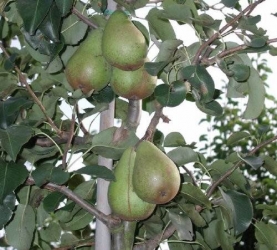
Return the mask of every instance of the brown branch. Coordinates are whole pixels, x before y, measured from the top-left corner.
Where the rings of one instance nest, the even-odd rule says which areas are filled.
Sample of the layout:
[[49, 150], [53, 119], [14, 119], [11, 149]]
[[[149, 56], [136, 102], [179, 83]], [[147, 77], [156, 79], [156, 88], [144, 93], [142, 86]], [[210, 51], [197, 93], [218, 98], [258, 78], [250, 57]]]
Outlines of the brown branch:
[[52, 250], [70, 250], [75, 249], [79, 247], [86, 247], [93, 246], [96, 244], [93, 242], [89, 242], [85, 243], [78, 243], [73, 245], [61, 247], [56, 248], [52, 248]]
[[141, 140], [147, 140], [152, 141], [154, 134], [154, 133], [161, 117], [162, 118], [165, 120], [166, 118], [163, 114], [163, 108], [160, 104], [156, 103], [156, 110], [153, 117], [152, 118], [149, 124], [144, 136], [143, 136]]
[[[207, 58], [203, 58], [202, 61], [204, 65], [211, 65], [215, 63], [216, 62], [216, 58], [223, 58], [227, 56], [231, 55], [244, 50], [245, 49], [249, 48], [250, 47], [244, 44], [242, 44], [235, 47], [225, 50], [220, 53], [215, 57], [209, 59]], [[277, 38], [273, 38], [275, 39], [271, 39], [267, 40], [266, 44], [270, 45], [269, 44], [277, 42]]]
[[[244, 163], [242, 162], [244, 161], [240, 160], [230, 169], [210, 186], [207, 191], [207, 197], [211, 197], [211, 196], [215, 190], [221, 183], [222, 182], [227, 178], [239, 167]], [[252, 155], [258, 151], [258, 150], [267, 145], [271, 143], [276, 140], [277, 140], [277, 135], [271, 138], [266, 141], [263, 142], [258, 145], [253, 149], [250, 151], [248, 155]]]
[[128, 110], [126, 124], [127, 128], [131, 129], [135, 129], [139, 126], [141, 118], [142, 106], [142, 100], [129, 100], [128, 106]]
[[[62, 168], [65, 169], [66, 169], [67, 165], [67, 161], [66, 163], [67, 158], [67, 154], [71, 146], [72, 140], [74, 135], [75, 129], [75, 115], [73, 111], [72, 116], [69, 132], [68, 134], [69, 134], [65, 149], [63, 153], [62, 164]], [[75, 107], [76, 109], [76, 104]]]
[[[26, 88], [28, 92], [31, 96], [35, 102], [37, 104], [44, 115], [47, 121], [55, 132], [59, 135], [63, 134], [62, 133], [62, 132], [55, 124], [53, 120], [49, 117], [45, 108], [42, 103], [35, 94], [32, 89], [28, 83], [26, 78], [25, 76], [17, 66], [15, 64], [14, 69], [18, 75], [19, 80], [22, 85]], [[0, 48], [8, 59], [11, 57], [5, 48], [1, 42], [0, 44]]]
[[185, 171], [190, 177], [192, 180], [193, 185], [197, 187], [198, 187], [197, 183], [192, 173], [188, 168], [183, 165], [182, 167]]
[[99, 27], [97, 25], [93, 23], [80, 12], [74, 7], [72, 9], [72, 13], [76, 15], [80, 20], [89, 26], [96, 29], [97, 28]]
[[[57, 191], [63, 194], [69, 199], [73, 201], [88, 212], [93, 215], [98, 219], [102, 221], [109, 229], [112, 229], [118, 226], [121, 222], [121, 221], [118, 217], [111, 215], [107, 215], [103, 213], [94, 206], [83, 199], [76, 194], [65, 186], [60, 186], [56, 184], [52, 183], [46, 183], [42, 188], [52, 191]], [[25, 183], [27, 185], [33, 185], [36, 183], [35, 182], [30, 176]]]
[[[43, 147], [50, 147], [55, 145], [54, 142], [58, 144], [62, 144], [67, 143], [68, 139], [69, 141], [70, 133], [68, 132], [64, 132], [64, 130], [62, 134], [60, 137], [56, 137], [52, 138], [53, 140], [53, 141], [50, 139], [46, 137], [37, 137], [35, 143], [37, 145]], [[86, 143], [87, 139], [86, 137], [77, 136], [73, 136], [73, 137], [71, 141], [72, 145], [81, 145]]]
[[89, 134], [89, 133], [85, 127], [81, 119], [80, 118], [80, 112], [78, 103], [76, 103], [76, 114], [79, 124], [79, 126], [81, 130], [84, 134], [85, 135]]
[[220, 37], [223, 33], [224, 32], [240, 19], [243, 16], [248, 12], [252, 12], [257, 6], [265, 0], [259, 0], [251, 4], [247, 7], [245, 9], [232, 19], [232, 21], [228, 23], [224, 26], [216, 33], [212, 36], [205, 42], [201, 45], [194, 57], [192, 64], [197, 64], [202, 53], [210, 44]]
[[156, 249], [162, 241], [168, 239], [176, 230], [175, 226], [172, 224], [170, 224], [165, 230], [151, 239], [148, 240], [140, 244], [135, 245], [133, 249], [134, 250], [149, 250]]

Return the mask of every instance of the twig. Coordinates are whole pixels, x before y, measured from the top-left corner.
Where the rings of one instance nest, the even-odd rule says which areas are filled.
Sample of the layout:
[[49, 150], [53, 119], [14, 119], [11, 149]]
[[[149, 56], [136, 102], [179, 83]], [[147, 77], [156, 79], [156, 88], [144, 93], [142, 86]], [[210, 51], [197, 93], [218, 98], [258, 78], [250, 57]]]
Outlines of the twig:
[[99, 27], [97, 25], [93, 23], [81, 13], [74, 7], [72, 9], [72, 13], [76, 15], [80, 20], [89, 26], [96, 29], [97, 28]]
[[[244, 161], [240, 160], [230, 169], [223, 175], [210, 186], [207, 191], [207, 197], [211, 197], [211, 196], [216, 188], [218, 187], [221, 182], [222, 182], [227, 178], [239, 167], [244, 163], [242, 162]], [[248, 155], [252, 155], [258, 151], [261, 148], [271, 143], [276, 140], [277, 140], [277, 135], [273, 137], [264, 142], [263, 142], [258, 145], [252, 150], [250, 151]]]
[[79, 126], [81, 130], [84, 134], [85, 135], [89, 134], [88, 130], [86, 129], [84, 125], [82, 120], [80, 118], [80, 112], [78, 103], [76, 103], [76, 114], [79, 124]]
[[[31, 96], [35, 102], [39, 107], [44, 115], [46, 119], [52, 128], [58, 135], [62, 135], [62, 131], [56, 126], [53, 120], [49, 117], [45, 108], [41, 102], [35, 94], [28, 83], [26, 78], [25, 76], [17, 66], [15, 64], [14, 69], [18, 75], [20, 83], [24, 86], [25, 86], [28, 92]], [[6, 49], [4, 47], [2, 43], [0, 41], [0, 48], [8, 59], [9, 59], [10, 56]]]
[[[62, 164], [62, 168], [65, 170], [67, 166], [66, 167], [67, 163], [66, 162], [67, 158], [67, 154], [70, 148], [74, 134], [75, 130], [75, 114], [73, 111], [72, 116], [71, 123], [70, 125], [69, 134], [65, 149], [63, 153]], [[76, 104], [75, 107], [76, 109]]]
[[77, 246], [77, 248], [80, 247], [85, 247], [94, 246], [95, 243], [93, 242], [89, 242], [85, 243], [78, 243], [73, 245], [61, 247], [56, 248], [52, 248], [52, 250], [69, 250], [76, 249]]
[[176, 230], [175, 226], [172, 224], [170, 224], [165, 230], [151, 239], [148, 240], [143, 243], [135, 245], [133, 248], [133, 250], [149, 250], [156, 249], [162, 241], [169, 238]]
[[142, 108], [142, 101], [140, 100], [129, 100], [128, 106], [128, 110], [126, 124], [127, 128], [132, 129], [136, 129], [140, 123]]
[[183, 165], [182, 167], [185, 171], [190, 177], [192, 180], [193, 185], [197, 187], [198, 186], [196, 181], [192, 173], [188, 168]]
[[207, 47], [219, 37], [220, 37], [223, 32], [225, 31], [241, 18], [244, 15], [248, 12], [252, 12], [257, 6], [258, 5], [264, 1], [266, 0], [259, 0], [251, 4], [247, 7], [240, 13], [235, 17], [233, 18], [231, 22], [228, 23], [224, 26], [216, 33], [212, 36], [205, 42], [201, 45], [194, 57], [192, 64], [197, 64], [202, 53]]
[[[121, 221], [118, 217], [110, 215], [107, 215], [103, 213], [99, 210], [93, 205], [87, 202], [65, 186], [60, 186], [56, 184], [52, 183], [48, 183], [43, 186], [43, 188], [52, 191], [57, 191], [63, 194], [69, 199], [73, 201], [88, 212], [93, 215], [98, 219], [102, 221], [108, 228], [112, 229], [118, 226], [121, 222]], [[25, 183], [28, 185], [33, 185], [36, 183], [35, 182], [30, 176]]]
[[160, 118], [165, 118], [165, 116], [163, 114], [163, 107], [159, 104], [157, 102], [156, 106], [156, 110], [153, 117], [152, 118], [149, 124], [144, 136], [143, 136], [141, 140], [147, 140], [151, 141], [153, 138], [154, 133], [159, 122]]

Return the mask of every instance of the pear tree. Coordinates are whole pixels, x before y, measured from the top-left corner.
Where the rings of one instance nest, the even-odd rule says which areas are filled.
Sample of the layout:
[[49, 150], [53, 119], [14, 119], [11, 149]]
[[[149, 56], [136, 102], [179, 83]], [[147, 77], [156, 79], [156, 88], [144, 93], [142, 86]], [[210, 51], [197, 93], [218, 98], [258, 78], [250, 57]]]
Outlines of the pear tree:
[[[216, 4], [206, 0], [163, 0], [159, 1], [91, 0], [2, 0], [0, 4], [0, 154], [0, 249], [35, 250], [65, 250], [69, 249], [92, 250], [144, 250], [160, 249], [179, 250], [247, 249], [270, 250], [277, 248], [276, 145], [276, 109], [268, 106], [268, 102], [276, 106], [275, 96], [268, 94], [269, 87], [265, 80], [271, 71], [264, 61], [255, 61], [255, 56], [277, 55], [277, 37], [272, 37], [260, 24], [263, 19], [263, 4], [274, 0], [222, 0]], [[184, 129], [200, 137], [196, 142], [188, 143], [183, 131], [159, 131], [158, 124], [167, 123], [170, 128], [171, 113], [178, 107], [185, 107], [179, 115], [179, 122], [184, 124]], [[202, 123], [209, 122], [213, 129], [202, 134], [195, 129], [187, 126], [185, 121], [193, 118], [195, 110], [203, 113]], [[195, 36], [180, 40], [179, 31], [192, 30]], [[214, 68], [225, 78], [225, 86], [213, 73]], [[185, 110], [187, 102], [193, 105], [192, 111]], [[146, 124], [142, 134], [137, 130]], [[211, 143], [207, 138], [215, 138]]]

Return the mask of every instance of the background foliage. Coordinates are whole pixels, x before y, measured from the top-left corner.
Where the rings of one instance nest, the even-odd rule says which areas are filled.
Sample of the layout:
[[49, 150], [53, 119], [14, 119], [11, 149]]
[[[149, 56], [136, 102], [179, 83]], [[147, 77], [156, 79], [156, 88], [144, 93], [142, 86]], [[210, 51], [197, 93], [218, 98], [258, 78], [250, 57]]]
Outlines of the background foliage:
[[[259, 26], [261, 15], [252, 16], [252, 10], [262, 8], [262, 0], [250, 1], [245, 5], [244, 1], [222, 0], [220, 7], [209, 5], [208, 1], [178, 0], [165, 0], [159, 3], [152, 3], [142, 0], [132, 2], [117, 0], [118, 5], [122, 6], [134, 16], [136, 10], [147, 5], [151, 7], [146, 17], [147, 27], [138, 21], [134, 22], [151, 44], [159, 49], [154, 61], [145, 63], [145, 70], [161, 79], [153, 95], [143, 101], [143, 110], [154, 115], [145, 133], [145, 138], [153, 138], [153, 142], [166, 153], [179, 167], [182, 179], [180, 191], [172, 202], [158, 206], [153, 215], [146, 220], [137, 222], [133, 249], [153, 249], [166, 239], [170, 249], [262, 249], [275, 249], [277, 244], [276, 211], [276, 130], [276, 98], [266, 93], [266, 78], [270, 70], [264, 61], [250, 59], [249, 53], [270, 53], [276, 56], [276, 48], [272, 45], [277, 39], [269, 37], [265, 29]], [[0, 142], [0, 226], [4, 234], [1, 240], [1, 247], [10, 246], [18, 250], [37, 249], [94, 249], [95, 231], [94, 223], [96, 218], [104, 222], [115, 235], [122, 222], [114, 216], [106, 215], [95, 208], [97, 178], [114, 181], [113, 172], [104, 166], [99, 166], [96, 158], [100, 155], [117, 161], [128, 146], [136, 144], [139, 139], [134, 128], [126, 129], [130, 124], [128, 109], [131, 103], [114, 95], [109, 86], [96, 93], [85, 95], [79, 90], [74, 91], [65, 79], [64, 70], [68, 60], [93, 28], [105, 28], [107, 3], [95, 1], [51, 0], [8, 0], [0, 2], [0, 47], [2, 51], [0, 58]], [[155, 128], [160, 121], [169, 122], [162, 107], [176, 107], [185, 101], [194, 102], [196, 107], [208, 115], [204, 121], [209, 124], [210, 130], [200, 137], [202, 148], [198, 149], [194, 144], [187, 144], [185, 139], [178, 130], [165, 136]], [[104, 111], [115, 100], [115, 119], [120, 121], [122, 126], [109, 128], [101, 132], [93, 131], [83, 123], [84, 119], [93, 117]], [[186, 47], [177, 38], [171, 20], [182, 26], [189, 25], [197, 34], [198, 40]], [[226, 87], [222, 88], [209, 72], [211, 65], [219, 68], [227, 77]], [[225, 12], [225, 20], [215, 20], [209, 13], [209, 9]], [[76, 155], [83, 161], [84, 167], [71, 171]], [[85, 100], [92, 104], [92, 108], [79, 109], [80, 102]], [[69, 104], [71, 117], [64, 113], [61, 107], [62, 103]], [[233, 42], [229, 34], [236, 34], [241, 43]], [[240, 109], [240, 98], [247, 98], [246, 106]], [[228, 98], [225, 106], [221, 100], [226, 94]]]

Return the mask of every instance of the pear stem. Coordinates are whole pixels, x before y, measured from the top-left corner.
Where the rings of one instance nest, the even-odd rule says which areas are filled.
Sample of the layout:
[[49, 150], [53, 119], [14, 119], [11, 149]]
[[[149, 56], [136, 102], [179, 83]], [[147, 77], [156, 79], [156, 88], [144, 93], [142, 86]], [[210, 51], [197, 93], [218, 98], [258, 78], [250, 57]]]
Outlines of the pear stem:
[[127, 128], [132, 129], [130, 130], [135, 129], [139, 126], [141, 117], [142, 105], [142, 100], [129, 100], [128, 109], [127, 120], [126, 124]]

